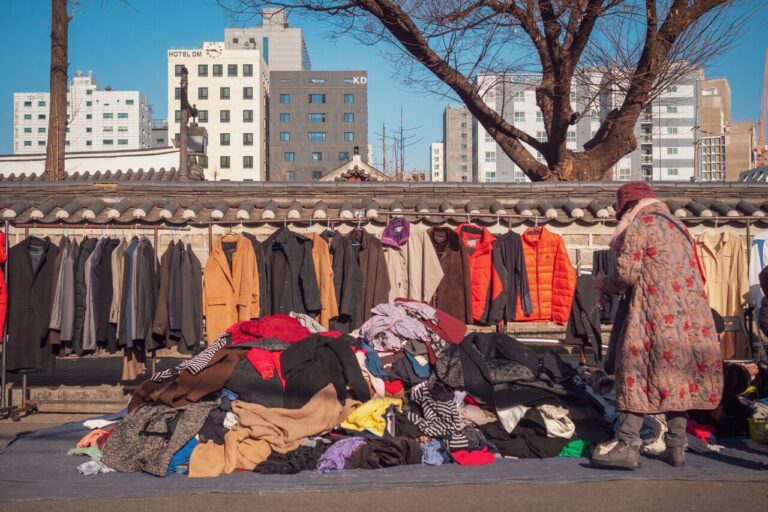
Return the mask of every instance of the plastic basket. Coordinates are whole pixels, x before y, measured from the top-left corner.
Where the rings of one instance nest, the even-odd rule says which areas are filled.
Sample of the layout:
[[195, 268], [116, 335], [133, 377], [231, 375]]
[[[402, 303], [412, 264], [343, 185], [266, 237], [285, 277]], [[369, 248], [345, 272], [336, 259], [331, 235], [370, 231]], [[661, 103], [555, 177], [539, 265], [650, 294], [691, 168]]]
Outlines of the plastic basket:
[[749, 424], [750, 437], [754, 442], [764, 444], [768, 444], [768, 419], [764, 419], [758, 420], [754, 418], [750, 418], [748, 422]]

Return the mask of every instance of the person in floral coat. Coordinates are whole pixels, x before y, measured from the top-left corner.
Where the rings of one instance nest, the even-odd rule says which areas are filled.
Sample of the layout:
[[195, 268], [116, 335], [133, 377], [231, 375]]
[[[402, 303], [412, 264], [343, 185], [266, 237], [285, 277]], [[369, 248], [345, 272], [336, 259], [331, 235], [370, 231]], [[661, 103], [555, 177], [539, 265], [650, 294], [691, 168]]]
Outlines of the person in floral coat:
[[666, 436], [667, 451], [661, 457], [673, 466], [683, 466], [686, 437], [686, 411], [696, 409], [707, 410], [716, 408], [721, 400], [723, 381], [719, 344], [713, 317], [706, 297], [702, 272], [692, 238], [683, 224], [671, 214], [665, 204], [657, 200], [651, 187], [645, 183], [631, 183], [621, 187], [617, 194], [617, 217], [620, 223], [611, 242], [611, 248], [617, 256], [617, 267], [614, 275], [598, 277], [596, 285], [606, 294], [628, 292], [629, 308], [624, 323], [613, 327], [620, 329], [619, 343], [616, 348], [615, 377], [617, 408], [621, 413], [621, 422], [615, 447], [606, 453], [595, 453], [592, 462], [601, 466], [631, 468], [639, 467], [641, 439], [639, 434], [644, 414], [666, 414], [669, 431]]

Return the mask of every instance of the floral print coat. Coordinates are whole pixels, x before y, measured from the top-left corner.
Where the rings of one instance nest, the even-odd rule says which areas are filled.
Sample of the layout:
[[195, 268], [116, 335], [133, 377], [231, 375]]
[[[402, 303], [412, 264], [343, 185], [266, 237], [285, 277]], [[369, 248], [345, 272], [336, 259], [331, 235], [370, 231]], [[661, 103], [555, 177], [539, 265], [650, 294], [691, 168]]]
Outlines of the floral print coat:
[[604, 291], [611, 294], [633, 288], [628, 313], [617, 349], [616, 366], [617, 408], [622, 411], [649, 414], [696, 409], [713, 409], [719, 404], [723, 387], [722, 364], [718, 339], [690, 235], [687, 230], [662, 203], [654, 203], [641, 210], [618, 241], [618, 261], [616, 273], [609, 278]]

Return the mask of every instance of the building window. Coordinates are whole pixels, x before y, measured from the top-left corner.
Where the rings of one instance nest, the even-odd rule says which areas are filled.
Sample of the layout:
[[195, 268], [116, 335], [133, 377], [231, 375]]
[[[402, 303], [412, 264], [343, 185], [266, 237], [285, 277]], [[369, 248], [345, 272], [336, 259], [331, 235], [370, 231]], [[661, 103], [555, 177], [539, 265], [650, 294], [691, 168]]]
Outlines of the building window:
[[215, 77], [221, 77], [223, 73], [223, 65], [219, 64], [213, 64], [212, 67], [212, 75]]
[[515, 112], [514, 115], [514, 122], [524, 122], [525, 120], [525, 113], [523, 112]]
[[678, 128], [676, 127], [667, 127], [667, 134], [674, 135], [678, 134]]
[[24, 133], [31, 133], [32, 131], [31, 127], [25, 127], [24, 129]]
[[525, 91], [515, 91], [517, 92], [513, 92], [512, 96], [513, 102], [524, 102], [525, 97], [524, 92]]
[[44, 101], [38, 101], [38, 107], [44, 107], [46, 106], [46, 102]]
[[208, 157], [206, 156], [198, 156], [197, 159], [199, 165], [203, 168], [208, 168]]
[[230, 134], [228, 133], [220, 133], [220, 145], [223, 146], [229, 146], [230, 144]]
[[23, 145], [26, 147], [31, 147], [32, 145], [32, 141], [28, 140], [26, 140]]
[[576, 132], [571, 130], [570, 129], [567, 133], [567, 137], [566, 142], [576, 142]]
[[103, 128], [103, 132], [112, 132], [114, 131], [114, 127], [112, 126], [104, 126]]
[[666, 108], [666, 112], [669, 113], [678, 113], [678, 109], [677, 106], [667, 106]]
[[118, 113], [117, 117], [119, 118], [117, 119], [127, 119], [128, 117], [128, 113]]
[[38, 120], [44, 120], [46, 119], [46, 115], [44, 114], [39, 114], [38, 116]]
[[106, 119], [112, 119], [114, 116], [114, 114], [112, 113], [103, 113], [103, 118]]
[[309, 113], [308, 116], [308, 122], [318, 122], [323, 123], [325, 122], [326, 114], [324, 113]]
[[91, 140], [87, 140], [86, 143], [87, 146], [92, 146], [92, 142]]
[[86, 114], [86, 118], [87, 120], [91, 120], [92, 118], [92, 114]]
[[86, 133], [92, 133], [92, 127], [86, 127]]
[[232, 40], [233, 44], [238, 44], [239, 42], [239, 38], [233, 38]]
[[176, 70], [174, 71], [175, 77], [180, 77], [182, 73], [184, 66], [183, 64], [176, 64], [174, 68]]
[[344, 122], [354, 122], [354, 113], [344, 113], [344, 114], [343, 118]]
[[228, 156], [220, 156], [220, 168], [225, 169], [229, 169], [230, 167], [230, 157]]
[[230, 122], [230, 111], [228, 110], [221, 110], [220, 113], [220, 122], [224, 123], [225, 122]]
[[228, 64], [227, 69], [228, 67], [228, 77], [236, 77], [238, 74], [237, 69], [238, 71], [238, 68], [236, 64]]
[[320, 171], [314, 170], [316, 171], [312, 171], [312, 180], [316, 181], [321, 179], [322, 175], [322, 171]]
[[91, 107], [92, 105], [92, 101], [86, 101], [86, 107]]
[[286, 181], [296, 181], [296, 175], [295, 171], [286, 171]]
[[309, 103], [314, 104], [326, 103], [326, 95], [324, 94], [315, 93], [313, 94], [309, 94]]
[[252, 146], [253, 144], [254, 139], [253, 137], [253, 133], [243, 133], [243, 145], [246, 146]]
[[495, 163], [496, 161], [496, 152], [494, 151], [486, 151], [485, 154], [485, 162], [488, 163]]
[[536, 136], [538, 141], [541, 142], [546, 142], [547, 140], [547, 136], [545, 131], [537, 131], [537, 135]]
[[676, 147], [669, 147], [667, 148], [666, 149], [666, 154], [669, 155], [678, 155], [678, 148]]
[[208, 75], [208, 65], [206, 64], [199, 64], [198, 67], [198, 76], [201, 77], [207, 77]]
[[114, 141], [113, 139], [103, 139], [103, 145], [113, 145]]
[[344, 103], [347, 104], [354, 104], [354, 94], [344, 94]]
[[244, 87], [243, 90], [243, 99], [248, 100], [253, 99], [253, 87]]
[[118, 139], [117, 143], [119, 144], [117, 145], [126, 145], [128, 144], [128, 140], [126, 139]]
[[282, 104], [290, 104], [290, 94], [280, 94], [279, 101]]
[[460, 126], [462, 129], [466, 129], [467, 128], [467, 124], [466, 122], [462, 122]]
[[348, 142], [354, 141], [354, 132], [344, 132], [344, 140]]
[[45, 146], [46, 142], [47, 141], [41, 140], [38, 141], [38, 146]]
[[309, 132], [308, 135], [308, 140], [312, 142], [321, 141], [325, 141], [326, 139], [326, 132]]
[[208, 111], [206, 110], [199, 110], [198, 113], [198, 118], [200, 123], [207, 123], [209, 119], [208, 116]]
[[86, 95], [92, 95], [93, 90], [91, 89], [87, 89], [86, 91]]
[[207, 100], [208, 98], [208, 88], [206, 87], [199, 87], [198, 90], [198, 99], [201, 100]]
[[280, 132], [280, 141], [285, 141], [283, 142], [290, 141], [291, 136], [290, 132]]
[[244, 156], [243, 159], [243, 167], [248, 169], [253, 168], [253, 156]]
[[46, 133], [46, 128], [44, 127], [39, 127], [38, 129], [38, 133]]
[[32, 119], [32, 115], [30, 114], [24, 114], [24, 119], [26, 120], [30, 120]]
[[678, 88], [677, 85], [670, 85], [667, 89], [667, 93], [676, 93], [678, 92]]
[[248, 77], [254, 76], [253, 75], [253, 65], [251, 64], [243, 64], [243, 76]]
[[[25, 101], [24, 103], [24, 107], [30, 107], [32, 106], [32, 102], [30, 101]], [[29, 142], [30, 142], [31, 145], [31, 141], [26, 141]]]
[[289, 162], [294, 162], [295, 160], [295, 152], [284, 152], [284, 161]]
[[312, 160], [315, 161], [322, 161], [322, 152], [312, 152]]
[[253, 110], [244, 110], [243, 113], [243, 122], [253, 122]]
[[290, 122], [291, 120], [291, 114], [289, 113], [280, 113], [279, 118], [280, 122]]
[[667, 171], [667, 175], [672, 176], [678, 176], [679, 172], [677, 168], [669, 168]]
[[180, 100], [181, 96], [181, 89], [180, 87], [176, 87], [174, 91], [175, 95], [174, 93], [175, 100]]
[[225, 100], [229, 100], [230, 98], [230, 88], [228, 87], [221, 87], [220, 90], [220, 99]]
[[339, 153], [339, 160], [342, 161], [348, 161], [350, 160], [350, 156], [349, 152], [345, 151]]
[[464, 154], [462, 155], [461, 156], [461, 160], [464, 161], [468, 161], [468, 155]]

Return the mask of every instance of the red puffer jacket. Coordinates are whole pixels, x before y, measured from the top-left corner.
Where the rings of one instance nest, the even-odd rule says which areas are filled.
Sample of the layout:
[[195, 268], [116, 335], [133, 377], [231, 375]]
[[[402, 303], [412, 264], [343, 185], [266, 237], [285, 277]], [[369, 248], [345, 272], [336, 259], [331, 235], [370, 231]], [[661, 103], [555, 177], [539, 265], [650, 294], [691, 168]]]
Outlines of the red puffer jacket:
[[7, 287], [2, 267], [6, 260], [6, 249], [5, 251], [6, 235], [2, 232], [0, 232], [0, 345], [4, 342], [3, 334], [7, 314], [8, 300], [8, 296]]
[[471, 306], [473, 322], [486, 324], [491, 322], [489, 318], [491, 305], [502, 294], [503, 284], [493, 264], [493, 244], [497, 238], [485, 228], [471, 224], [461, 224], [455, 229], [459, 236], [469, 255], [468, 259], [471, 287]]
[[563, 325], [567, 323], [571, 310], [576, 284], [576, 271], [570, 260], [563, 238], [545, 228], [530, 228], [522, 235], [523, 247], [527, 269], [533, 311], [531, 315], [525, 315], [519, 303], [515, 320], [522, 321], [553, 321], [558, 324]]

